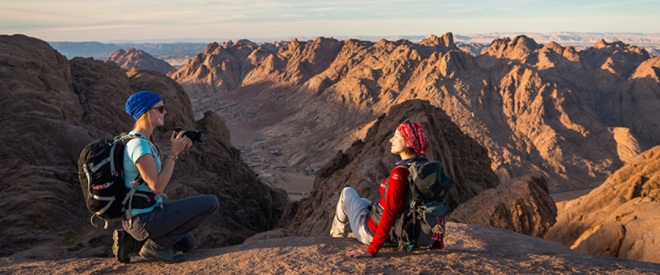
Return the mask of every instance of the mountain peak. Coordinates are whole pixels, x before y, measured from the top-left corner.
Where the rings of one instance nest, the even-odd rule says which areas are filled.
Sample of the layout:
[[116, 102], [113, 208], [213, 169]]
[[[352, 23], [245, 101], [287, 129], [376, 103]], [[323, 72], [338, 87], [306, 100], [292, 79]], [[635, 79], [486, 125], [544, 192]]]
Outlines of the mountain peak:
[[107, 63], [114, 63], [125, 71], [134, 68], [141, 70], [150, 70], [159, 72], [163, 74], [167, 74], [175, 68], [165, 61], [157, 58], [142, 50], [131, 48], [126, 51], [122, 49], [119, 49], [109, 57], [103, 60]]
[[514, 37], [513, 43], [514, 47], [523, 47], [527, 49], [534, 50], [539, 47], [535, 40], [525, 35], [520, 35], [515, 38]]
[[234, 44], [235, 43], [231, 40], [229, 40], [224, 42], [223, 42], [221, 46], [224, 48], [229, 48], [233, 46]]
[[458, 49], [455, 44], [454, 41], [453, 34], [450, 32], [448, 32], [443, 35], [439, 37], [433, 34], [426, 38], [420, 41], [419, 44], [424, 46], [437, 47], [442, 49], [443, 50], [453, 50]]
[[[213, 43], [209, 43], [203, 51], [202, 53], [205, 54], [211, 54], [215, 52], [220, 46], [217, 42], [211, 42]], [[231, 41], [230, 42], [231, 44]]]
[[296, 38], [294, 38], [290, 41], [289, 46], [292, 48], [296, 48], [300, 47], [301, 42]]
[[603, 39], [601, 39], [596, 43], [595, 43], [593, 47], [597, 49], [601, 49], [607, 47], [608, 43]]
[[248, 46], [255, 46], [256, 44], [250, 40], [246, 39], [242, 39], [238, 40], [235, 44], [237, 45]]
[[532, 39], [524, 35], [519, 35], [513, 39], [513, 40], [507, 37], [494, 40], [488, 48], [484, 49], [482, 53], [491, 56], [499, 58], [507, 58], [523, 62], [527, 62], [530, 57], [540, 46]]

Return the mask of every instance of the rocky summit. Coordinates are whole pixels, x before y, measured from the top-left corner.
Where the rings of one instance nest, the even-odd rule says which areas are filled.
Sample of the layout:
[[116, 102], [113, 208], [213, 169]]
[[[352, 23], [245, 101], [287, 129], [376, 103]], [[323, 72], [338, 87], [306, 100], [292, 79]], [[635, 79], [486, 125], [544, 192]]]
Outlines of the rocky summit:
[[129, 264], [120, 264], [111, 258], [81, 258], [56, 260], [22, 261], [13, 257], [0, 257], [0, 273], [19, 274], [42, 274], [46, 273], [69, 274], [73, 273], [114, 274], [252, 274], [650, 274], [659, 274], [660, 264], [646, 263], [629, 260], [600, 257], [575, 252], [557, 243], [496, 228], [447, 222], [446, 251], [432, 250], [408, 252], [389, 248], [383, 248], [377, 257], [356, 259], [345, 256], [347, 250], [362, 247], [355, 239], [333, 239], [329, 237], [304, 237], [296, 236], [259, 240], [248, 240], [243, 244], [227, 247], [195, 251], [186, 255], [188, 260], [177, 264], [167, 265], [137, 257]]
[[[154, 134], [155, 141], [164, 151], [168, 150], [170, 134], [175, 126], [204, 130], [203, 143], [197, 143], [188, 151], [186, 161], [177, 164], [170, 184], [165, 191], [171, 200], [198, 194], [215, 194], [219, 199], [221, 206], [217, 215], [195, 232], [200, 248], [217, 247], [240, 243], [257, 232], [268, 230], [276, 225], [287, 202], [286, 194], [263, 184], [240, 158], [238, 150], [231, 146], [227, 128], [223, 119], [213, 112], [195, 121], [189, 97], [178, 84], [160, 73], [134, 70], [123, 72], [119, 67], [88, 58], [75, 58], [69, 61], [43, 41], [20, 35], [1, 35], [0, 40], [0, 122], [3, 126], [0, 137], [0, 184], [2, 185], [0, 207], [0, 256], [12, 256], [16, 258], [55, 258], [111, 256], [112, 232], [93, 227], [89, 221], [91, 215], [85, 206], [77, 173], [77, 161], [81, 149], [94, 139], [109, 137], [132, 129], [134, 119], [124, 112], [124, 104], [129, 95], [138, 90], [152, 90], [158, 92], [169, 108], [165, 126]], [[113, 228], [119, 227], [119, 223], [112, 223]]]
[[246, 40], [209, 44], [206, 49], [170, 75], [190, 93], [197, 114], [211, 109], [226, 116], [230, 129], [249, 128], [257, 132], [258, 138], [277, 146], [295, 169], [316, 171], [338, 150], [346, 150], [353, 140], [365, 137], [359, 132], [395, 104], [412, 99], [423, 99], [442, 109], [460, 129], [488, 150], [491, 166], [502, 182], [537, 171], [546, 175], [550, 192], [595, 186], [639, 153], [658, 144], [660, 132], [655, 114], [660, 112], [659, 57], [651, 57], [645, 49], [619, 42], [600, 41], [582, 50], [552, 42], [541, 45], [525, 35], [496, 39], [476, 57], [456, 47], [451, 32], [440, 36], [431, 36], [415, 44], [407, 40], [370, 42], [352, 39], [343, 41], [322, 37], [308, 41], [296, 40], [257, 44]]

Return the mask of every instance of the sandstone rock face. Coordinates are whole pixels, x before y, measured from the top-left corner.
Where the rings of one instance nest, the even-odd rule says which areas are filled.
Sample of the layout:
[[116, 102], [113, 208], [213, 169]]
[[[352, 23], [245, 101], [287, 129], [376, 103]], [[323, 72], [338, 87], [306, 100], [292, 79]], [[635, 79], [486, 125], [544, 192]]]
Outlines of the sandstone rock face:
[[557, 241], [579, 252], [651, 262], [660, 263], [660, 245], [657, 241], [660, 231], [660, 145], [642, 153], [607, 179], [603, 184], [586, 195], [577, 199], [566, 203], [560, 208], [556, 223], [544, 238]]
[[356, 130], [372, 122], [394, 104], [413, 99], [424, 99], [445, 111], [456, 125], [488, 150], [492, 168], [502, 181], [540, 170], [547, 176], [550, 192], [597, 185], [636, 154], [657, 144], [660, 134], [656, 114], [660, 112], [660, 87], [658, 57], [651, 57], [644, 49], [618, 42], [608, 43], [604, 41], [582, 51], [554, 43], [543, 45], [526, 36], [498, 39], [475, 57], [457, 48], [449, 32], [441, 37], [431, 36], [416, 44], [406, 40], [374, 42], [320, 38], [315, 40], [257, 44], [251, 42], [211, 44], [193, 60], [170, 75], [189, 92], [197, 113], [214, 110], [224, 114], [234, 124], [255, 129], [265, 141], [279, 148], [287, 159], [297, 159], [304, 147], [307, 155], [306, 161], [291, 163], [293, 168], [317, 170], [335, 151], [348, 149]]
[[531, 236], [543, 237], [556, 221], [557, 209], [553, 200], [548, 194], [546, 179], [540, 173], [513, 179], [494, 188], [483, 191], [473, 198], [457, 207], [449, 216], [450, 220], [462, 223], [496, 227], [514, 231]]
[[379, 186], [381, 181], [388, 176], [398, 158], [390, 153], [390, 139], [399, 123], [407, 118], [420, 123], [427, 129], [431, 144], [426, 154], [427, 158], [440, 160], [455, 182], [446, 199], [452, 209], [486, 189], [496, 186], [498, 182], [496, 175], [489, 168], [490, 164], [485, 149], [461, 132], [457, 126], [453, 124], [443, 111], [424, 101], [414, 100], [394, 106], [387, 114], [380, 117], [369, 130], [363, 141], [357, 141], [345, 152], [340, 152], [323, 168], [318, 172], [311, 195], [288, 210], [283, 219], [283, 226], [299, 235], [317, 235], [324, 236], [328, 234], [340, 192], [346, 185], [355, 188], [360, 195], [375, 202], [379, 197]]
[[0, 247], [0, 255], [33, 258], [51, 258], [97, 256], [110, 256], [111, 232], [89, 225], [90, 214], [84, 204], [77, 173], [77, 160], [81, 149], [93, 139], [115, 135], [132, 129], [134, 119], [124, 112], [124, 103], [131, 93], [138, 90], [153, 90], [158, 92], [168, 107], [167, 124], [154, 134], [155, 141], [164, 152], [168, 152], [170, 132], [175, 126], [205, 130], [204, 142], [197, 144], [187, 152], [187, 161], [178, 163], [170, 184], [165, 191], [172, 200], [198, 194], [213, 194], [219, 197], [221, 207], [218, 214], [195, 232], [199, 242], [198, 247], [216, 247], [239, 243], [256, 232], [268, 230], [275, 226], [287, 202], [286, 194], [266, 187], [240, 159], [238, 150], [230, 145], [226, 126], [222, 118], [214, 114], [210, 114], [197, 121], [193, 120], [190, 99], [178, 84], [160, 73], [134, 70], [124, 73], [119, 67], [91, 59], [77, 58], [69, 61], [43, 41], [19, 35], [0, 37], [0, 121], [3, 125], [0, 138], [0, 184], [2, 185], [0, 207], [0, 237], [3, 241]]
[[174, 67], [165, 61], [157, 58], [142, 50], [138, 50], [134, 48], [131, 48], [126, 51], [122, 49], [119, 49], [108, 57], [104, 59], [104, 62], [109, 63], [113, 63], [115, 64], [124, 70], [129, 70], [133, 68], [139, 70], [150, 70], [165, 74], [166, 74], [174, 70]]

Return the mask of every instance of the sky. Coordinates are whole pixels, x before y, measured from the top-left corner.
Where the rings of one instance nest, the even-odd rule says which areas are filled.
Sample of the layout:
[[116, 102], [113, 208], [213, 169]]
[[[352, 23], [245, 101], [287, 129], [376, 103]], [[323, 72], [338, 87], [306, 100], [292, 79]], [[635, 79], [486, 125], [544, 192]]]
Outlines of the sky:
[[130, 41], [176, 41], [244, 39], [256, 40], [272, 38], [315, 37], [422, 35], [451, 33], [458, 34], [471, 34], [501, 32], [536, 33], [571, 32], [602, 32], [660, 33], [660, 0], [518, 0], [500, 1], [478, 0], [474, 1], [414, 0], [227, 0], [0, 0], [0, 34], [23, 34], [48, 41], [92, 41], [107, 42]]

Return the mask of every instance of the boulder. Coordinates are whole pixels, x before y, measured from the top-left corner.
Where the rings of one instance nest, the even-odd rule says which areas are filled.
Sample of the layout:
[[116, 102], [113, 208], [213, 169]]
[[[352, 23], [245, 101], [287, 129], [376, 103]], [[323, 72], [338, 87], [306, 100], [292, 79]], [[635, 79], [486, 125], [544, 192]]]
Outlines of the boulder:
[[531, 236], [542, 237], [555, 222], [557, 211], [554, 201], [549, 195], [546, 179], [542, 174], [536, 173], [513, 179], [494, 188], [483, 191], [473, 198], [457, 207], [448, 218], [454, 222], [496, 227], [510, 230]]

